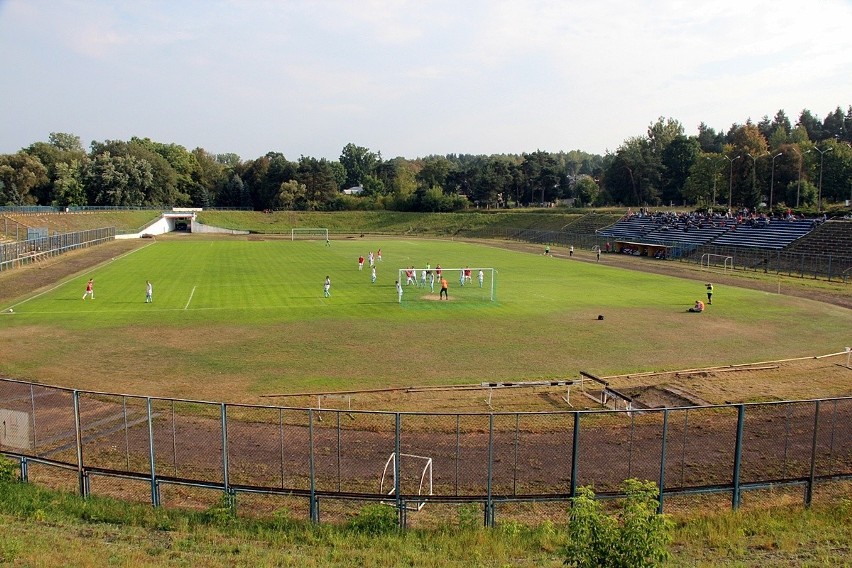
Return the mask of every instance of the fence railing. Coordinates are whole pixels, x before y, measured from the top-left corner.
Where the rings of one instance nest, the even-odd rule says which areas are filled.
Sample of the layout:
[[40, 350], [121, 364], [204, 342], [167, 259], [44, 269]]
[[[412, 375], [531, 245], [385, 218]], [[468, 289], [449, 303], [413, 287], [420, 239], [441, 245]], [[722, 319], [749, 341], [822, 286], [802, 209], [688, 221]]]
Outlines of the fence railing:
[[159, 505], [198, 505], [205, 500], [182, 488], [211, 489], [228, 496], [255, 494], [302, 499], [312, 520], [319, 521], [320, 504], [345, 500], [382, 501], [397, 507], [402, 524], [408, 511], [427, 503], [482, 503], [486, 525], [494, 524], [497, 503], [568, 501], [580, 486], [593, 485], [599, 495], [618, 496], [623, 481], [629, 478], [651, 479], [661, 486], [659, 509], [670, 496], [701, 493], [728, 493], [736, 509], [745, 490], [792, 485], [803, 486], [807, 503], [817, 482], [852, 478], [852, 397], [748, 404], [628, 411], [572, 411], [537, 413], [441, 414], [353, 411], [230, 404], [80, 391], [6, 379], [0, 381], [0, 453], [20, 461], [22, 479], [50, 483], [59, 479], [85, 496], [98, 492]]
[[26, 240], [6, 243], [0, 243], [0, 271], [6, 270], [20, 266], [33, 263], [77, 249], [84, 248], [115, 239], [116, 228], [102, 228], [75, 232], [63, 233]]

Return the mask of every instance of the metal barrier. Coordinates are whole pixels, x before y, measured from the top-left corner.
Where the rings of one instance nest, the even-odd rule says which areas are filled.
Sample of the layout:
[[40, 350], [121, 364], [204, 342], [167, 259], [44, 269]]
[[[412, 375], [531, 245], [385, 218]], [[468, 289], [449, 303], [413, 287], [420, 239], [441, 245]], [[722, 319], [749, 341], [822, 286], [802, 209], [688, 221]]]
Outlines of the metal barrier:
[[[344, 500], [390, 502], [398, 508], [401, 522], [424, 503], [481, 503], [486, 525], [494, 525], [497, 503], [568, 501], [581, 485], [593, 485], [600, 496], [618, 496], [622, 482], [630, 478], [653, 480], [661, 487], [659, 510], [670, 496], [704, 493], [729, 493], [733, 509], [739, 506], [743, 490], [803, 485], [807, 504], [816, 483], [852, 478], [852, 397], [767, 403], [627, 411], [582, 411], [537, 413], [433, 414], [258, 406], [134, 396], [65, 389], [12, 380], [0, 380], [0, 416], [4, 426], [0, 440], [0, 453], [19, 460], [22, 479], [72, 488], [86, 496], [95, 492], [158, 505], [198, 505], [210, 498], [192, 492], [206, 489], [232, 498], [238, 494], [287, 497], [305, 502], [311, 520], [319, 521], [320, 504]], [[393, 456], [393, 493], [382, 488], [389, 456]], [[424, 493], [423, 460], [429, 460], [431, 482]]]
[[62, 254], [75, 249], [84, 248], [115, 239], [116, 228], [102, 228], [76, 232], [64, 233], [27, 240], [8, 243], [0, 243], [0, 271], [37, 262], [44, 259]]

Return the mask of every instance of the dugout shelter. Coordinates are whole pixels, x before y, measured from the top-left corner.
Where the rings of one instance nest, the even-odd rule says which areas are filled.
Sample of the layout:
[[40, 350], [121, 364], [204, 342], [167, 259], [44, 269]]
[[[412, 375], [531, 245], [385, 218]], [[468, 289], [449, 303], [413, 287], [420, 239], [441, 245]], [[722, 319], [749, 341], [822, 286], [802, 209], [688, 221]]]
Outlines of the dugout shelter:
[[620, 240], [615, 241], [614, 250], [617, 253], [632, 254], [636, 256], [640, 256], [671, 258], [673, 247], [659, 244]]

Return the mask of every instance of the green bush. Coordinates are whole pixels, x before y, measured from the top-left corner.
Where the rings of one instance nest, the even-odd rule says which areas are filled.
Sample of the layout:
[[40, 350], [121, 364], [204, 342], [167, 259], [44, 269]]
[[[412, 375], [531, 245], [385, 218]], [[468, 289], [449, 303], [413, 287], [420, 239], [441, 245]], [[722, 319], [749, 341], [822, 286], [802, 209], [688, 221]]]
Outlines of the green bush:
[[232, 524], [237, 520], [235, 498], [233, 495], [223, 494], [220, 498], [217, 504], [204, 511], [202, 517], [205, 522], [219, 526], [227, 526]]
[[16, 465], [12, 460], [2, 457], [0, 457], [0, 482], [13, 482], [18, 481], [18, 469]]
[[355, 517], [351, 519], [348, 525], [351, 530], [363, 534], [374, 536], [389, 534], [395, 532], [399, 529], [397, 513], [396, 509], [385, 505], [378, 504], [374, 504], [363, 507]]
[[483, 526], [482, 512], [480, 506], [474, 503], [465, 504], [459, 505], [457, 510], [458, 516], [458, 528], [464, 530], [475, 530]]
[[667, 516], [657, 514], [658, 489], [654, 483], [630, 479], [623, 484], [626, 497], [619, 511], [613, 515], [606, 514], [591, 488], [583, 487], [578, 490], [578, 495], [572, 501], [572, 507], [569, 514], [569, 543], [565, 550], [565, 564], [577, 568], [595, 567], [606, 568], [628, 568], [660, 566], [671, 556], [668, 548], [672, 540], [673, 523]]

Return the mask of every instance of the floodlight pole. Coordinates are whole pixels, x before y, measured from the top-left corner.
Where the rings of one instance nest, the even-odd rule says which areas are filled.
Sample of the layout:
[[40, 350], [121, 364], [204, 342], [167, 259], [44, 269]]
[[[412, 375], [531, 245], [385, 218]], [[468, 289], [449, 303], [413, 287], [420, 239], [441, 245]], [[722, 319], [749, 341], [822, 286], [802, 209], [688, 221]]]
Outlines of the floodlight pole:
[[734, 158], [733, 159], [724, 154], [722, 154], [725, 159], [729, 161], [730, 168], [729, 181], [729, 195], [728, 212], [731, 213], [732, 211], [732, 172], [733, 162], [738, 159], [739, 159], [743, 156], [739, 155]]
[[801, 179], [802, 175], [803, 157], [800, 149], [796, 145], [799, 160], [798, 169], [797, 197], [796, 202], [796, 208], [798, 209], [800, 202]]
[[780, 152], [773, 156], [772, 161], [772, 168], [770, 189], [769, 210], [770, 216], [771, 218], [772, 209], [774, 194], [774, 177], [775, 159], [783, 155]]
[[717, 183], [717, 173], [715, 167], [716, 166], [715, 162], [711, 156], [707, 156], [706, 159], [711, 161], [713, 169], [713, 184], [712, 199], [712, 203], [711, 207], [715, 207], [716, 203]]
[[825, 150], [821, 150], [815, 146], [811, 150], [815, 150], [820, 153], [820, 171], [818, 191], [818, 213], [822, 212], [821, 211], [821, 197], [822, 191], [823, 169], [823, 162], [824, 154], [831, 151], [833, 148], [830, 147]]
[[756, 191], [756, 157], [751, 155], [750, 153], [747, 153], [746, 156], [752, 159], [753, 164], [752, 169], [752, 187], [753, 195]]

